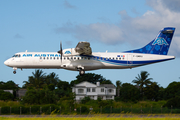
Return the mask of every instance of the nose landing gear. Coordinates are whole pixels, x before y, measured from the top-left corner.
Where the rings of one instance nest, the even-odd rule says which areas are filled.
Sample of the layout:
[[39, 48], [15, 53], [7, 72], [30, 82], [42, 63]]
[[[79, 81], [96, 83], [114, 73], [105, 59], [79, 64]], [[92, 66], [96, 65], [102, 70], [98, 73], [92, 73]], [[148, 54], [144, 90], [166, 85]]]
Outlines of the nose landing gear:
[[16, 74], [16, 71], [14, 69], [13, 73]]
[[13, 73], [16, 74], [16, 72], [17, 68], [15, 67], [13, 67], [13, 71], [14, 69]]

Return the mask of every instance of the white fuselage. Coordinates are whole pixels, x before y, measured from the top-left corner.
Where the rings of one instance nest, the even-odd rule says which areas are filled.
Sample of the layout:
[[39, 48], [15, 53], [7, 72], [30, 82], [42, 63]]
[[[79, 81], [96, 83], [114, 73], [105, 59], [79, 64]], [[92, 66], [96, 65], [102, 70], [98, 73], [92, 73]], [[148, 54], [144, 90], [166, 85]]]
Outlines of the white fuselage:
[[61, 61], [61, 55], [55, 52], [19, 52], [21, 53], [16, 53], [15, 56], [5, 61], [4, 64], [14, 69], [21, 68], [19, 69], [32, 68], [38, 68], [51, 69], [53, 68], [58, 69], [62, 68], [64, 69], [73, 70], [77, 71], [77, 68], [81, 68], [85, 70], [86, 71], [90, 70], [103, 69], [120, 69], [131, 68], [140, 66], [164, 61], [173, 59], [175, 58], [174, 56], [160, 55], [150, 54], [130, 53], [111, 53], [103, 52], [105, 53], [97, 52], [91, 54], [93, 55], [75, 55], [63, 56]]

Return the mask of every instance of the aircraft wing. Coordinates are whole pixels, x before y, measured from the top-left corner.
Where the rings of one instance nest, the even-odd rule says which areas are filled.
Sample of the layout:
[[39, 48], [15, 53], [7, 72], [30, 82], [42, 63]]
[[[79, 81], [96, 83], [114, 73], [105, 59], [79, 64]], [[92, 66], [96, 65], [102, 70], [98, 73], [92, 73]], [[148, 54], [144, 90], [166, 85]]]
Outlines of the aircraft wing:
[[88, 42], [79, 42], [76, 47], [75, 50], [77, 52], [80, 54], [87, 55], [91, 55], [92, 53], [91, 46], [90, 48], [90, 43]]

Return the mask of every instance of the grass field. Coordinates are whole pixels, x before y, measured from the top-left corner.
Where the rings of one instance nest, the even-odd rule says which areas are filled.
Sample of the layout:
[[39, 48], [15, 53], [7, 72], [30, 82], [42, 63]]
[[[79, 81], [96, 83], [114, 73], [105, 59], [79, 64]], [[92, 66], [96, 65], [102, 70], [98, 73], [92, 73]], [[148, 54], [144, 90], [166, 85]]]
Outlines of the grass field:
[[126, 114], [122, 115], [96, 115], [92, 116], [88, 115], [88, 117], [86, 116], [74, 116], [72, 115], [64, 117], [64, 116], [59, 117], [55, 115], [49, 115], [51, 116], [44, 115], [32, 117], [32, 116], [27, 117], [17, 116], [1, 117], [0, 115], [0, 120], [180, 120], [180, 116], [179, 114], [173, 115], [144, 115], [146, 116], [140, 115], [129, 115]]
[[86, 118], [62, 118], [64, 117], [56, 118], [58, 117], [54, 118], [55, 117], [51, 118], [14, 118], [0, 117], [0, 120], [180, 120], [180, 118], [171, 118], [165, 117], [167, 118], [126, 118], [122, 117], [116, 118], [110, 117], [106, 118], [98, 117], [94, 117], [88, 118], [90, 117]]

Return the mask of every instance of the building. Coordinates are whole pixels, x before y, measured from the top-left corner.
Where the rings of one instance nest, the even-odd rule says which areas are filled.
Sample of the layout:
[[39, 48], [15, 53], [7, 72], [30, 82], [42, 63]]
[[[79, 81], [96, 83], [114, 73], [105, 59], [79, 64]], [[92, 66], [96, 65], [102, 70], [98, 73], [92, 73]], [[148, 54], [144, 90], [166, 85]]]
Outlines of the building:
[[112, 84], [101, 84], [101, 86], [99, 82], [98, 82], [95, 84], [90, 83], [90, 82], [85, 81], [83, 82], [82, 82], [78, 84], [77, 84], [73, 87], [72, 88], [72, 92], [74, 92], [76, 96], [76, 98], [75, 96], [76, 101], [80, 101], [81, 100], [85, 97], [89, 97], [94, 100], [97, 100], [98, 97], [101, 97], [103, 101], [104, 100], [112, 100], [110, 99], [114, 100], [114, 96], [116, 95], [116, 87]]
[[13, 90], [3, 90], [4, 92], [8, 92], [12, 94], [13, 94]]
[[18, 89], [20, 90], [16, 91], [16, 95], [20, 100], [24, 95], [25, 97], [25, 95], [27, 91], [26, 89]]

